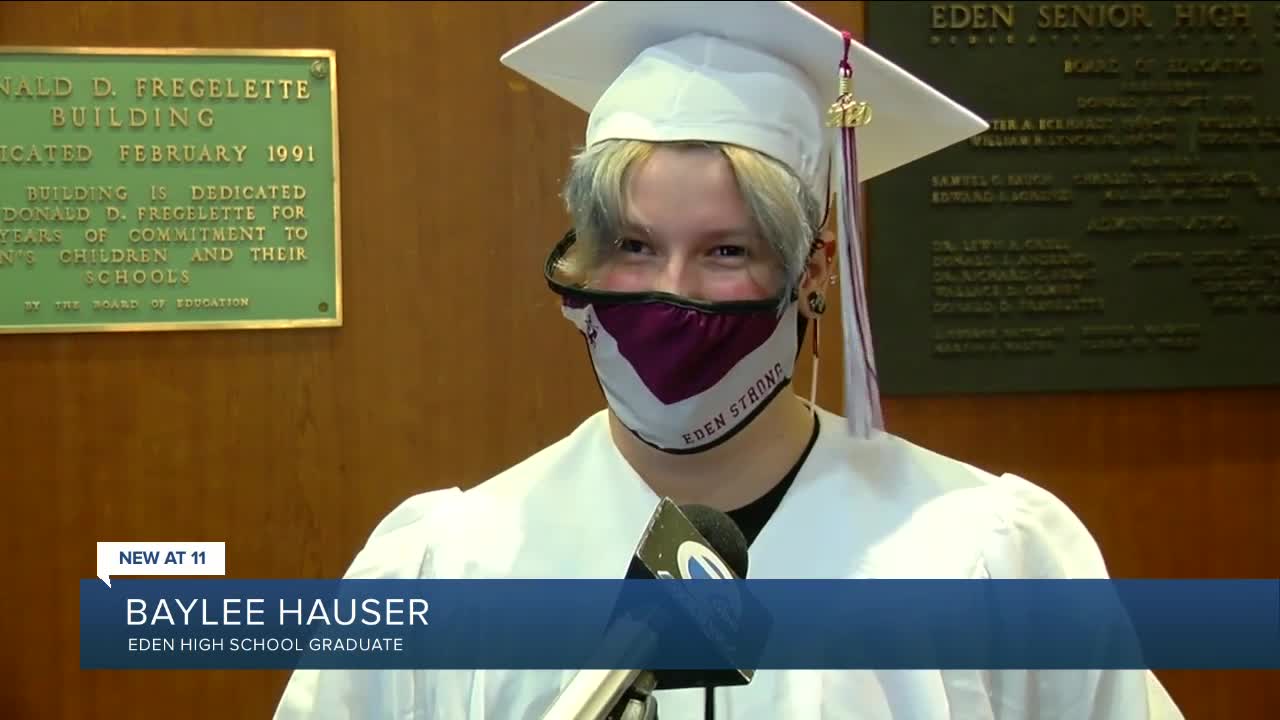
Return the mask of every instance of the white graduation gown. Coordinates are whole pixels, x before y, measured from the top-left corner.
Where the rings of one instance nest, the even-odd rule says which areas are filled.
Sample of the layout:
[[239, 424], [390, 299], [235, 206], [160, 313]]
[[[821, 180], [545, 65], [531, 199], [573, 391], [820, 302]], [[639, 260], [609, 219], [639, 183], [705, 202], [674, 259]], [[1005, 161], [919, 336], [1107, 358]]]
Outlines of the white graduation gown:
[[[750, 549], [749, 578], [1101, 578], [1107, 571], [1095, 541], [1074, 514], [1050, 493], [1014, 475], [996, 476], [886, 434], [864, 441], [846, 436], [844, 419], [822, 410], [820, 435], [788, 494]], [[451, 487], [410, 497], [379, 524], [345, 576], [353, 578], [621, 578], [658, 499], [629, 466], [611, 442], [606, 412], [600, 411], [559, 442], [467, 492]], [[762, 670], [745, 686], [716, 690], [716, 720], [1052, 720], [1165, 720], [1183, 717], [1154, 675], [1143, 671], [926, 671]], [[276, 720], [382, 718], [425, 720], [537, 720], [572, 676], [572, 671], [297, 671], [292, 675], [276, 710]], [[657, 692], [660, 720], [703, 720], [703, 689]]]

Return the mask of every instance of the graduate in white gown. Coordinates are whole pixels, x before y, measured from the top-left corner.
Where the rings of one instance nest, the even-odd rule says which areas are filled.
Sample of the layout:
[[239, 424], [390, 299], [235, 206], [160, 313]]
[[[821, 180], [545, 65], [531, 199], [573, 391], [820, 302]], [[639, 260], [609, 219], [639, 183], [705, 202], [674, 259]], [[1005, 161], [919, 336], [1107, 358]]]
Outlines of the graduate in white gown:
[[[749, 578], [1102, 578], [1108, 574], [1095, 540], [1072, 512], [1050, 493], [1017, 476], [993, 474], [921, 448], [882, 429], [865, 317], [856, 223], [850, 222], [858, 183], [984, 131], [985, 123], [932, 88], [790, 3], [595, 3], [504, 54], [505, 64], [591, 114], [583, 151], [574, 158], [564, 193], [574, 230], [551, 251], [546, 278], [587, 345], [607, 406], [558, 442], [472, 489], [440, 489], [409, 498], [378, 525], [346, 573], [348, 578], [620, 578], [660, 497], [728, 511], [750, 540]], [[744, 687], [658, 691], [660, 720], [939, 720], [1028, 719], [1133, 720], [1182, 717], [1154, 675], [1144, 671], [915, 671], [762, 670]], [[295, 671], [275, 712], [278, 719], [538, 720], [575, 673], [566, 671]], [[802, 339], [822, 317], [830, 296], [843, 304], [846, 407], [841, 415], [815, 406], [791, 385]], [[924, 238], [876, 238], [880, 242], [926, 242]], [[846, 102], [836, 116], [829, 113], [844, 89]]]

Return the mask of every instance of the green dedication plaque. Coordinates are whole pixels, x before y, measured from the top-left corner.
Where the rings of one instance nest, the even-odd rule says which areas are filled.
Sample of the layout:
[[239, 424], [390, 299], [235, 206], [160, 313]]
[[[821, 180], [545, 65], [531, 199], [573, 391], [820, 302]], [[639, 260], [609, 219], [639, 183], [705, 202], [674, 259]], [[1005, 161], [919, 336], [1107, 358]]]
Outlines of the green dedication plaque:
[[987, 133], [869, 181], [870, 301], [880, 381], [887, 394], [920, 394], [1190, 388], [1280, 384], [1280, 31], [1280, 2], [986, 3], [870, 2], [866, 42], [991, 123]]
[[0, 47], [0, 333], [315, 327], [342, 325], [337, 97], [334, 52], [327, 50], [262, 50], [31, 48]]

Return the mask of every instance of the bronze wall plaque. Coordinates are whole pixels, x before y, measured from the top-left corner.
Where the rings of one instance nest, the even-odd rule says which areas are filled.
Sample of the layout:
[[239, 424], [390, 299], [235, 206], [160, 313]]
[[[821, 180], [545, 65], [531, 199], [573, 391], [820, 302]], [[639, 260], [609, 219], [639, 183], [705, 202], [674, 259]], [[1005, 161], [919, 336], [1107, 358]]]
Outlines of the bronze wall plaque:
[[870, 2], [866, 43], [992, 123], [986, 133], [869, 182], [870, 306], [880, 380], [885, 394], [1014, 392], [1219, 387], [1280, 384], [1280, 91], [1280, 3], [968, 3]]

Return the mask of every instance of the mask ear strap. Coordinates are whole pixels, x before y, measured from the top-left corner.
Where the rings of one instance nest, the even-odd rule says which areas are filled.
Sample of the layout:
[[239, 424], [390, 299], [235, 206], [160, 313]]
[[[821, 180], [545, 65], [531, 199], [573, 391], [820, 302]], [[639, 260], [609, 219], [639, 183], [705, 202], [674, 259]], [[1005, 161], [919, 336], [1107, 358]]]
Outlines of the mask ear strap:
[[813, 359], [811, 373], [811, 384], [809, 396], [809, 403], [811, 410], [811, 414], [816, 418], [817, 412], [816, 395], [819, 377], [820, 355], [819, 350], [820, 328], [820, 318], [815, 318], [813, 322], [813, 329], [812, 352]]
[[[809, 395], [809, 404], [812, 416], [816, 417], [817, 413], [816, 395], [820, 376], [820, 337], [821, 315], [813, 317], [813, 335], [811, 348], [812, 358], [811, 380]], [[827, 249], [828, 264], [833, 258], [834, 246], [828, 246], [821, 237], [815, 237], [811, 245], [811, 255]]]

